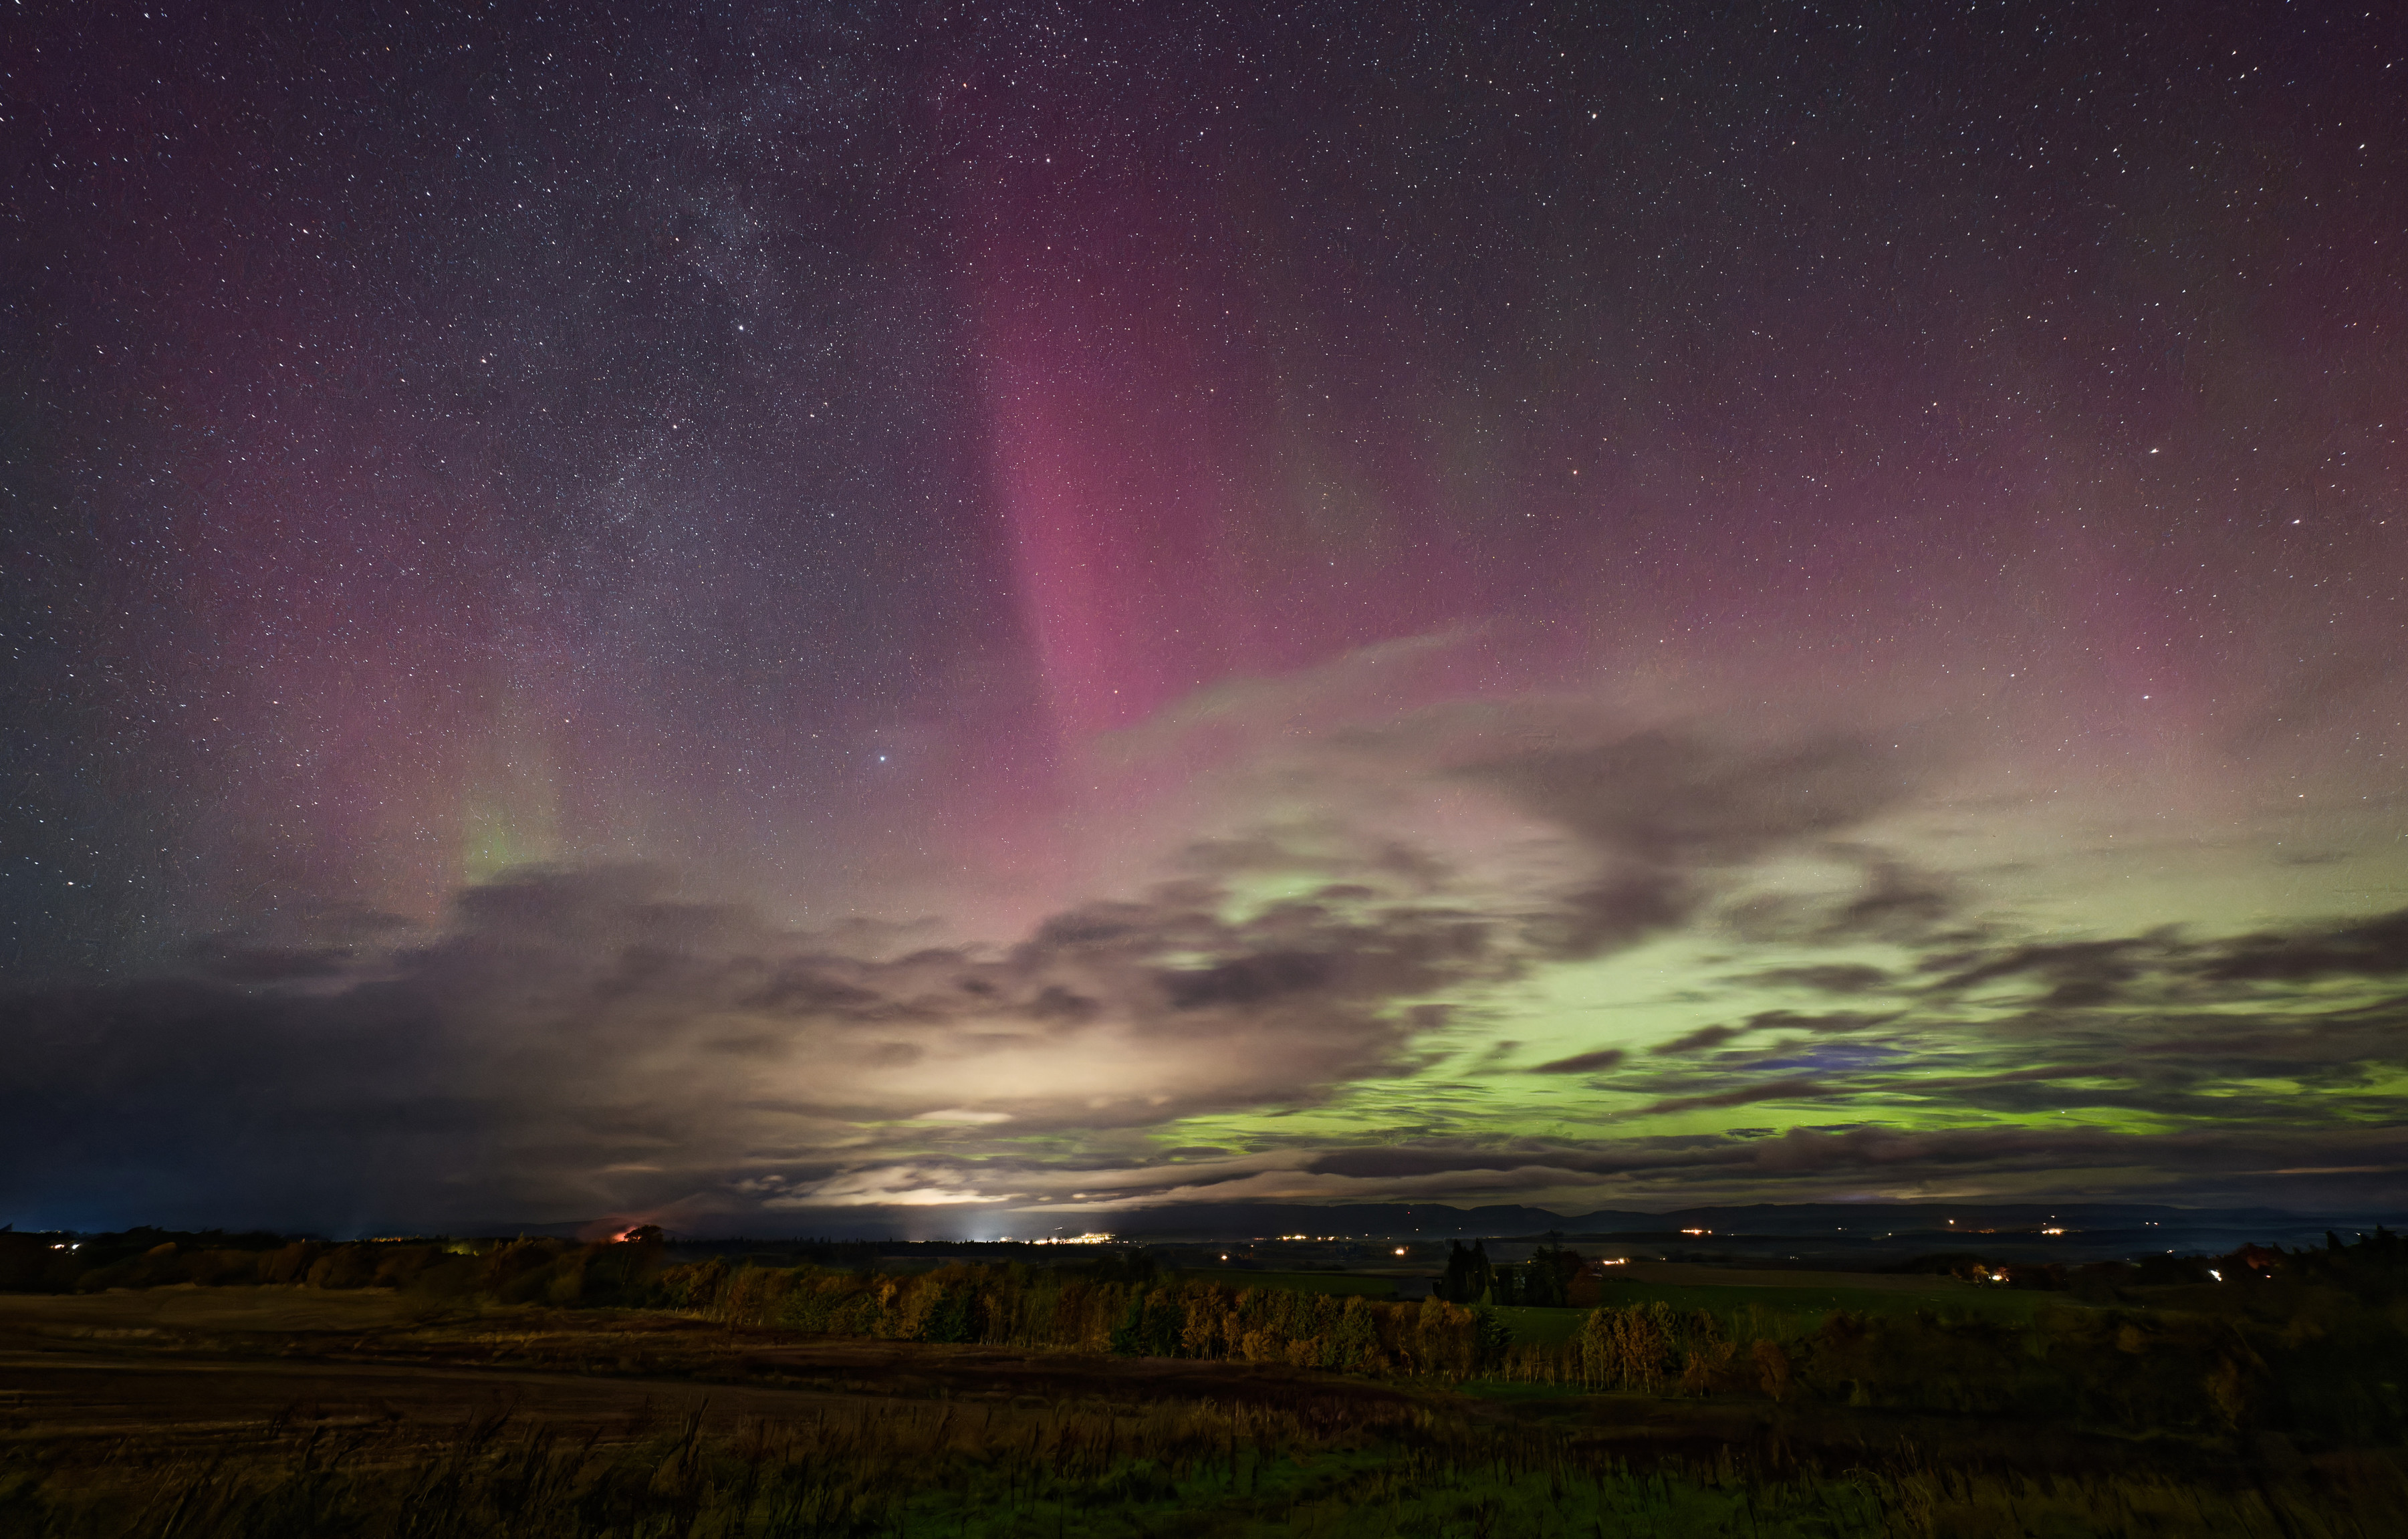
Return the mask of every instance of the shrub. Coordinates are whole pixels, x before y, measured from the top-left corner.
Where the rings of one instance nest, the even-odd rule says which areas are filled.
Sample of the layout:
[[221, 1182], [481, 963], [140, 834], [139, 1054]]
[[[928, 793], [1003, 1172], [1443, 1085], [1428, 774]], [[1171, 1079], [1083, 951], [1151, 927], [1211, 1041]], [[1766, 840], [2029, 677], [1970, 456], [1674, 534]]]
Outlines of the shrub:
[[265, 1257], [258, 1251], [215, 1249], [193, 1252], [184, 1259], [184, 1266], [190, 1280], [200, 1285], [214, 1287], [256, 1284], [260, 1279], [260, 1265]]
[[258, 1264], [258, 1280], [264, 1284], [296, 1285], [302, 1283], [319, 1257], [328, 1248], [318, 1242], [297, 1242], [263, 1256]]

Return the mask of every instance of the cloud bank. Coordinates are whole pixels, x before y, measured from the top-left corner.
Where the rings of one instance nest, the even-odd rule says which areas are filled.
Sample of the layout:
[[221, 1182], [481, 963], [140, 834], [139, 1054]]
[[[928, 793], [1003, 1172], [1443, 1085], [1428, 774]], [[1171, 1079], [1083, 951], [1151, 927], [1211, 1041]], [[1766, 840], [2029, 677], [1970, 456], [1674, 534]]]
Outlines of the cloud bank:
[[1054, 914], [1016, 945], [897, 948], [892, 937], [781, 928], [750, 908], [698, 900], [648, 870], [532, 871], [463, 892], [444, 930], [397, 947], [370, 922], [297, 945], [213, 940], [179, 973], [11, 995], [11, 1072], [0, 1085], [0, 1195], [22, 1223], [255, 1222], [336, 1229], [650, 1215], [701, 1228], [802, 1228], [835, 1215], [941, 1231], [1035, 1232], [1054, 1216], [1182, 1201], [1532, 1201], [1568, 1208], [1786, 1197], [2131, 1194], [2307, 1199], [2399, 1189], [2408, 921], [2401, 913], [2215, 937], [2180, 930], [2042, 940], [1874, 838], [1919, 786], [1888, 746], [1833, 736], [1767, 745], [1655, 727], [1498, 753], [1486, 736], [1423, 735], [1426, 754], [1401, 761], [1374, 735], [1320, 755], [1368, 756], [1396, 784], [1468, 794], [1522, 853], [1511, 880], [1467, 867], [1442, 839], [1417, 849], [1324, 798], [1312, 819], [1189, 846], [1168, 881]]

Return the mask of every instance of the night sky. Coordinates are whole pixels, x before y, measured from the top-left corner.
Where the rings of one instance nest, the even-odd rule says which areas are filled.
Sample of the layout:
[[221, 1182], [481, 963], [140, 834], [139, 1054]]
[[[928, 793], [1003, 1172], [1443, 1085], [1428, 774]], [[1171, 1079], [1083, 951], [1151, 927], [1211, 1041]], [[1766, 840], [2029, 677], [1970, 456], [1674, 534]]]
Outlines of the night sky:
[[207, 5], [24, 3], [0, 21], [0, 1219], [375, 1227], [647, 1216], [685, 1228], [1029, 1235], [1142, 1202], [1424, 1201], [1661, 1209], [1707, 1201], [2117, 1200], [2367, 1211], [2408, 1196], [2408, 19], [2393, 5], [1467, 6]]

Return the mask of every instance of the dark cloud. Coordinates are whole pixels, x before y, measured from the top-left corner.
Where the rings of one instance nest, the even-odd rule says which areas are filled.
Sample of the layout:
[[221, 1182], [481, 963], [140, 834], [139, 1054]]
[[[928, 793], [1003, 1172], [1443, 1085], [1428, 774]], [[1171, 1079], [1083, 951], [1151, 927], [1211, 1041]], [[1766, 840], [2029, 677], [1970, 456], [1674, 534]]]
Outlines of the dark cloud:
[[[1853, 857], [1863, 863], [1863, 885], [1846, 898], [1764, 892], [1741, 898], [1725, 911], [1724, 919], [1742, 938], [1752, 942], [1833, 945], [1871, 942], [1911, 945], [1924, 943], [1940, 925], [1955, 916], [1959, 902], [1953, 884], [1898, 859], [1845, 844], [1829, 852]], [[1869, 986], [1882, 979], [1881, 971], [1842, 967], [1827, 970], [1784, 969], [1777, 981], [1828, 986], [1812, 982], [1818, 971], [1840, 984], [1840, 991]]]
[[2255, 935], [2233, 942], [2202, 969], [2202, 976], [2216, 982], [2300, 982], [2332, 976], [2385, 977], [2408, 972], [2408, 908], [2371, 920], [2302, 935]]
[[1272, 953], [1240, 957], [1209, 968], [1170, 971], [1159, 974], [1167, 996], [1173, 1009], [1189, 1010], [1216, 1005], [1259, 1006], [1280, 997], [1314, 991], [1326, 985], [1331, 970], [1327, 957], [1309, 953]]
[[1551, 1074], [1571, 1074], [1594, 1072], [1612, 1068], [1624, 1061], [1627, 1054], [1621, 1048], [1602, 1048], [1533, 1066], [1529, 1072]]
[[[1103, 1007], [1098, 1000], [1083, 997], [1059, 985], [1047, 985], [1037, 992], [1024, 1007], [1026, 1014], [1035, 1020], [1074, 1024], [1093, 1019]], [[974, 992], [991, 992], [993, 986], [982, 980], [965, 981], [966, 989], [975, 985]]]
[[1684, 874], [1670, 870], [1633, 870], [1568, 895], [1549, 911], [1531, 919], [1526, 933], [1545, 956], [1568, 960], [1591, 958], [1680, 925], [1694, 906], [1693, 885]]
[[[1547, 741], [1521, 754], [1478, 760], [1454, 773], [1497, 790], [1523, 811], [1569, 832], [1598, 868], [1594, 878], [1557, 896], [1527, 923], [1526, 937], [1544, 956], [1571, 960], [1598, 956], [1685, 924], [1710, 893], [1717, 873], [1743, 866], [1784, 846], [1844, 830], [1901, 799], [1911, 782], [1897, 755], [1842, 736], [1754, 751], [1664, 731], [1647, 731], [1584, 747], [1559, 747]], [[1869, 906], [1859, 922], [1870, 933], [1887, 902], [1900, 914], [1928, 899], [1902, 889]]]
[[1838, 907], [1821, 926], [1821, 938], [1831, 941], [1863, 939], [1903, 941], [1916, 938], [1948, 918], [1956, 908], [1956, 899], [1950, 885], [1895, 861], [1876, 861], [1869, 870], [1866, 889], [1856, 898]]
[[1589, 748], [1544, 750], [1472, 766], [1462, 773], [1497, 787], [1535, 814], [1566, 828], [1602, 852], [1664, 867], [1742, 864], [1784, 843], [1849, 827], [1900, 800], [1909, 787], [1895, 757], [1854, 738], [1833, 737], [1756, 754], [1717, 748], [1701, 740], [1651, 731]]
[[1898, 1019], [1896, 1014], [1879, 1015], [1850, 1012], [1808, 1014], [1784, 1010], [1755, 1013], [1740, 1025], [1712, 1024], [1648, 1049], [1653, 1056], [1679, 1056], [1708, 1050], [1751, 1033], [1774, 1030], [1801, 1030], [1818, 1033], [1856, 1032]]
[[2134, 938], [2095, 942], [2025, 945], [1949, 972], [1933, 986], [1940, 992], [1956, 994], [1997, 980], [2025, 976], [2036, 977], [2049, 985], [2046, 1003], [2068, 1008], [2103, 1004], [2117, 997], [2122, 988], [2143, 975], [2151, 958], [2148, 952], [2164, 953], [2164, 942]]
[[1713, 1047], [1744, 1034], [1749, 1028], [1710, 1025], [1670, 1042], [1659, 1043], [1649, 1050], [1652, 1054], [1659, 1056], [1685, 1054]]
[[1834, 994], [1854, 994], [1872, 991], [1887, 985], [1890, 976], [1884, 969], [1863, 964], [1829, 964], [1768, 970], [1750, 975], [1750, 981], [1765, 985], [1797, 986]]
[[2004, 1177], [2029, 1172], [2060, 1172], [2070, 1185], [2078, 1184], [2085, 1170], [2115, 1172], [2119, 1189], [2129, 1191], [2129, 1171], [2151, 1170], [2201, 1177], [2271, 1172], [2282, 1166], [2345, 1159], [2388, 1164], [2408, 1155], [2408, 1131], [2396, 1128], [2359, 1129], [2329, 1136], [2294, 1133], [2239, 1136], [2219, 1128], [2140, 1135], [2088, 1128], [2012, 1127], [1910, 1132], [1867, 1126], [1837, 1133], [1794, 1128], [1782, 1136], [1756, 1141], [1749, 1152], [1751, 1164], [1768, 1173], [1784, 1177], [1825, 1172], [1885, 1172], [1897, 1178], [1922, 1172], [1963, 1179], [1976, 1172]]
[[[2408, 1038], [2408, 1004], [2369, 987], [2286, 994], [2270, 985], [2408, 971], [2408, 913], [2207, 943], [2166, 934], [1988, 944], [1933, 932], [1954, 915], [1945, 885], [1862, 851], [1863, 885], [1784, 920], [1787, 944], [1872, 939], [1924, 954], [1898, 971], [1852, 962], [1742, 971], [1742, 981], [1883, 999], [1892, 1009], [1767, 1010], [1698, 1027], [1641, 1057], [1608, 1044], [1535, 1065], [1533, 1075], [1619, 1075], [1584, 1092], [1624, 1134], [1609, 1142], [1452, 1139], [1493, 1110], [1497, 1086], [1414, 1078], [1385, 1147], [1325, 1150], [1312, 1128], [1270, 1119], [1371, 1082], [1427, 1074], [1465, 1055], [1459, 1027], [1486, 1019], [1481, 990], [1687, 922], [1742, 862], [1829, 830], [1844, 814], [1798, 804], [1876, 805], [1885, 767], [1835, 747], [1749, 757], [1654, 738], [1478, 770], [1526, 808], [1553, 808], [1596, 870], [1529, 903], [1476, 910], [1425, 884], [1437, 868], [1382, 856], [1307, 898], [1248, 910], [1206, 875], [1054, 914], [1009, 950], [926, 945], [924, 931], [795, 933], [739, 907], [682, 900], [653, 872], [604, 870], [527, 876], [465, 893], [445, 933], [405, 947], [387, 930], [213, 942], [179, 977], [8, 997], [10, 1072], [0, 1079], [0, 1199], [63, 1222], [177, 1220], [319, 1225], [583, 1217], [606, 1211], [966, 1213], [991, 1201], [1136, 1201], [1173, 1189], [1255, 1196], [1390, 1182], [1404, 1196], [1624, 1181], [1674, 1192], [1821, 1176], [2016, 1180], [2054, 1160], [2195, 1158], [2193, 1143], [2103, 1141], [2094, 1129], [1908, 1136], [1882, 1120], [1946, 1107], [2039, 1125], [2089, 1108], [2212, 1127], [2237, 1153], [2206, 1170], [2320, 1169], [2361, 1160], [2317, 1153], [2311, 1120], [2341, 1141], [2397, 1115], [2387, 1097]], [[1774, 1137], [1760, 1129], [1645, 1138], [1644, 1118], [1807, 1100], [1862, 1125]], [[1176, 1152], [1125, 1154], [1125, 1169], [1083, 1169], [1093, 1151], [1140, 1147], [1143, 1130], [1220, 1115], [1250, 1119]], [[1631, 810], [1604, 810], [1612, 774], [1628, 774]], [[1781, 1040], [1763, 1054], [1709, 1054], [1755, 1034]], [[1483, 1040], [1484, 1070], [1501, 1069], [1513, 1044]]]
[[2387, 1170], [2408, 1163], [2408, 1129], [2370, 1127], [2328, 1138], [2294, 1129], [2247, 1130], [2202, 1129], [2175, 1133], [2129, 1133], [2086, 1126], [2017, 1126], [1920, 1131], [1844, 1123], [1836, 1127], [1735, 1129], [1725, 1133], [1577, 1143], [1534, 1139], [1467, 1141], [1439, 1139], [1319, 1151], [1301, 1170], [1309, 1175], [1409, 1187], [1439, 1180], [1486, 1177], [1502, 1192], [1568, 1180], [1627, 1179], [1658, 1201], [1688, 1201], [1711, 1191], [1721, 1200], [1767, 1196], [1800, 1201], [1852, 1193], [1868, 1175], [1901, 1184], [1941, 1179], [1959, 1187], [1997, 1178], [2012, 1193], [2032, 1172], [2053, 1173], [2078, 1188], [2091, 1170], [2106, 1172], [2115, 1191], [2128, 1192], [2134, 1170], [2241, 1178], [2341, 1163]]
[[1855, 1012], [1834, 1012], [1810, 1015], [1783, 1009], [1754, 1014], [1748, 1018], [1747, 1029], [1754, 1030], [1795, 1029], [1819, 1033], [1849, 1032], [1862, 1030], [1898, 1019], [1897, 1014], [1871, 1014]]

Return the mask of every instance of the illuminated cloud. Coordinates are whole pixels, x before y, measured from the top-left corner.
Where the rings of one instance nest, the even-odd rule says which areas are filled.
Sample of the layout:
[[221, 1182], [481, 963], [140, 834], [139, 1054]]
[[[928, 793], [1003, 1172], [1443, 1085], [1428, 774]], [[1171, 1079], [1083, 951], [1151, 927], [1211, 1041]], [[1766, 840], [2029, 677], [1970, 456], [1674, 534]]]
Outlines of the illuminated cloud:
[[[1315, 858], [1268, 833], [1215, 851], [1145, 895], [1061, 912], [1010, 947], [854, 945], [678, 894], [638, 870], [527, 875], [464, 893], [451, 928], [416, 944], [372, 951], [207, 947], [181, 977], [18, 995], [19, 1068], [0, 1099], [14, 1203], [108, 1203], [80, 1172], [138, 1170], [150, 1205], [198, 1218], [238, 1188], [244, 1221], [552, 1219], [675, 1207], [693, 1223], [741, 1224], [743, 1215], [999, 1209], [1035, 1213], [1204, 1202], [1549, 1200], [1594, 1205], [1755, 1194], [1831, 1181], [2012, 1191], [2040, 1172], [2080, 1187], [2092, 1167], [2140, 1186], [2243, 1190], [2268, 1172], [2356, 1164], [2314, 1151], [2382, 1145], [2402, 1065], [2403, 1004], [2388, 989], [2396, 916], [2229, 936], [2016, 940], [2000, 923], [1940, 938], [1891, 930], [1883, 965], [1812, 959], [1864, 936], [1815, 928], [1774, 942], [1736, 937], [1716, 903], [1886, 808], [1890, 796], [1848, 792], [1854, 751], [1713, 747], [1654, 731], [1587, 755], [1547, 749], [1526, 773], [1491, 757], [1466, 778], [1439, 756], [1414, 772], [1494, 787], [1505, 807], [1541, 810], [1525, 837], [1559, 843], [1555, 890], [1500, 891], [1440, 861], [1351, 857], [1342, 813], [1326, 807], [1313, 841], [1340, 881], [1297, 886]], [[1463, 1046], [1551, 1028], [1537, 998], [1587, 977], [1644, 979], [1646, 957], [1737, 948], [1756, 966], [1695, 972], [1663, 1015], [1705, 1023], [1544, 1057], [1508, 1042], [1465, 1064]], [[1561, 944], [1564, 926], [1594, 913], [1586, 872], [1635, 870], [1678, 900], [1607, 950]], [[1776, 786], [1800, 765], [1824, 807], [1796, 812]], [[1852, 1000], [1840, 1012], [1760, 1006], [1782, 990]], [[1279, 896], [1244, 893], [1262, 870], [1280, 871]], [[1856, 854], [1830, 868], [1844, 898]]]

